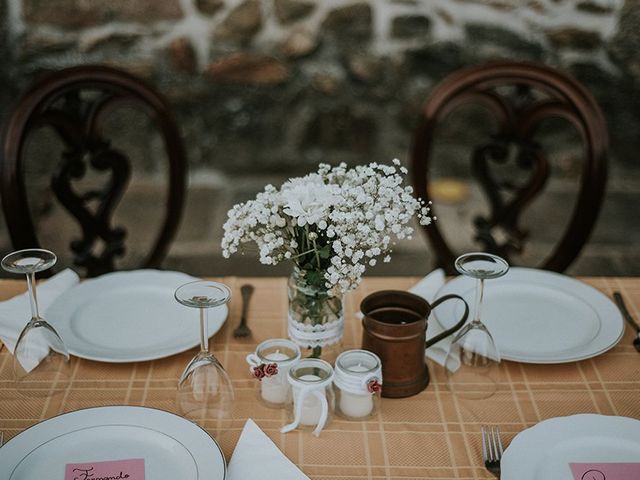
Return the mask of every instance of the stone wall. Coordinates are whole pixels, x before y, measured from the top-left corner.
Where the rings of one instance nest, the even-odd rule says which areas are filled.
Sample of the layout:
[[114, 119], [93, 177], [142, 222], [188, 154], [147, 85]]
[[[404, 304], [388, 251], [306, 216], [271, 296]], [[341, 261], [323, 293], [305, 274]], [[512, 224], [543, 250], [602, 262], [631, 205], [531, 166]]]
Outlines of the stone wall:
[[[386, 161], [396, 156], [406, 161], [418, 110], [434, 84], [456, 69], [498, 58], [539, 61], [572, 73], [593, 92], [605, 111], [611, 133], [613, 178], [637, 178], [640, 137], [640, 2], [634, 0], [79, 0], [0, 0], [3, 34], [0, 40], [0, 116], [8, 111], [11, 100], [42, 71], [87, 63], [104, 63], [123, 68], [146, 79], [167, 97], [176, 113], [187, 147], [194, 185], [215, 192], [198, 204], [201, 214], [181, 234], [184, 252], [212, 249], [211, 232], [197, 224], [203, 219], [220, 226], [220, 213], [232, 202], [249, 197], [264, 183], [311, 170], [320, 161]], [[147, 160], [142, 168], [152, 174], [160, 168]]]

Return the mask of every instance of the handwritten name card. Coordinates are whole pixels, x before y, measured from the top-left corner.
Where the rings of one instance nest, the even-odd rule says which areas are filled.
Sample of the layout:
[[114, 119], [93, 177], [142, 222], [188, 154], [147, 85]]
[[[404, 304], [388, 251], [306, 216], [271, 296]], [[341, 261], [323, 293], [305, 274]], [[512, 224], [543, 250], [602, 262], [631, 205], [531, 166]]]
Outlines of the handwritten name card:
[[571, 463], [570, 467], [575, 480], [629, 480], [640, 479], [640, 463]]
[[65, 470], [65, 475], [64, 480], [144, 480], [145, 476], [144, 459], [129, 459], [123, 460], [106, 461], [83, 463], [67, 464]]

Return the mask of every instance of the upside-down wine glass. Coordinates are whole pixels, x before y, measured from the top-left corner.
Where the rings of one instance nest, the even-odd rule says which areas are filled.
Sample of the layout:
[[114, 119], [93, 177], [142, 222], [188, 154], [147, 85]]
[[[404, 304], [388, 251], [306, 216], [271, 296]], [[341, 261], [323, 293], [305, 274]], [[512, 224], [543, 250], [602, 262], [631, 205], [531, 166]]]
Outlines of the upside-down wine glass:
[[447, 378], [447, 384], [450, 390], [459, 397], [473, 399], [482, 399], [491, 397], [497, 390], [498, 384], [499, 365], [501, 360], [499, 351], [490, 332], [481, 320], [484, 295], [484, 280], [499, 278], [508, 272], [509, 266], [505, 260], [498, 256], [486, 253], [474, 252], [462, 255], [456, 259], [455, 266], [458, 272], [468, 277], [476, 279], [475, 306], [472, 321], [466, 325], [457, 333], [452, 342], [445, 361], [445, 371]]
[[186, 306], [199, 309], [200, 321], [200, 352], [188, 363], [179, 380], [177, 398], [177, 405], [181, 414], [190, 419], [197, 422], [220, 435], [229, 429], [233, 416], [234, 393], [231, 380], [221, 364], [208, 348], [208, 309], [220, 306], [227, 303], [231, 296], [230, 289], [225, 285], [217, 282], [207, 281], [196, 281], [181, 286], [175, 292], [175, 297], [178, 302]]
[[55, 329], [40, 316], [36, 290], [35, 274], [50, 268], [56, 263], [57, 259], [56, 255], [48, 250], [40, 249], [27, 249], [11, 253], [4, 257], [1, 262], [2, 268], [8, 272], [26, 275], [31, 313], [31, 318], [19, 335], [15, 346], [13, 358], [13, 377], [17, 390], [26, 396], [45, 397], [53, 396], [66, 390], [69, 384], [70, 376], [70, 357], [66, 347]]

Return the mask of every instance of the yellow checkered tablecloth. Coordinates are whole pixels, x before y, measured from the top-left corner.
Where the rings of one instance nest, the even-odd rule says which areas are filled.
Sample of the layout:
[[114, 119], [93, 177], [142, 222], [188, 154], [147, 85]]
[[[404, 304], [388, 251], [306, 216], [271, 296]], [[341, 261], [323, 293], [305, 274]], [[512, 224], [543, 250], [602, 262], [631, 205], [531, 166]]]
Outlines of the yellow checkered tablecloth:
[[[360, 423], [337, 419], [317, 438], [306, 432], [279, 433], [279, 429], [286, 421], [286, 412], [263, 407], [255, 401], [254, 381], [249, 379], [245, 357], [260, 341], [275, 337], [286, 337], [287, 298], [285, 278], [245, 278], [227, 277], [222, 280], [232, 288], [238, 300], [240, 284], [255, 284], [249, 320], [253, 338], [235, 339], [230, 335], [240, 316], [240, 301], [231, 302], [229, 320], [212, 341], [213, 348], [233, 379], [242, 415], [253, 419], [296, 465], [313, 479], [473, 479], [492, 478], [483, 468], [479, 429], [482, 424], [495, 424], [501, 426], [507, 444], [516, 433], [546, 418], [588, 412], [640, 418], [640, 356], [632, 346], [632, 331], [628, 327], [623, 339], [614, 349], [594, 359], [562, 365], [528, 365], [504, 361], [501, 367], [502, 381], [500, 392], [486, 401], [458, 400], [447, 391], [441, 369], [431, 363], [432, 384], [420, 394], [406, 399], [383, 399], [381, 410], [375, 418]], [[133, 364], [110, 364], [74, 359], [72, 382], [65, 394], [49, 399], [24, 399], [12, 388], [10, 379], [11, 357], [5, 347], [0, 353], [0, 429], [8, 439], [35, 423], [61, 413], [88, 407], [107, 405], [140, 405], [175, 411], [174, 398], [178, 375], [195, 351], [156, 361]], [[361, 327], [355, 316], [360, 300], [369, 293], [381, 289], [408, 289], [419, 279], [410, 277], [369, 278], [345, 299], [346, 321], [344, 349], [360, 346]], [[640, 320], [640, 278], [588, 278], [583, 280], [609, 295], [617, 289], [622, 293], [632, 314]], [[0, 301], [25, 290], [24, 282], [0, 280]], [[229, 459], [243, 425], [239, 420], [230, 433], [221, 440], [225, 454]]]

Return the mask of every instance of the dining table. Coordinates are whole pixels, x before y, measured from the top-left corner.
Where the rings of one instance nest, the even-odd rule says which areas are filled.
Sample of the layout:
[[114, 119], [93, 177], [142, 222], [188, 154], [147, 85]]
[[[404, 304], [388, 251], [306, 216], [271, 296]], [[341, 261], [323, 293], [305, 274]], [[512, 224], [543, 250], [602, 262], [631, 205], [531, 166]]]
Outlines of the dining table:
[[[233, 426], [218, 439], [225, 455], [229, 459], [247, 418], [252, 418], [290, 460], [312, 479], [475, 479], [493, 478], [483, 465], [481, 425], [499, 426], [506, 447], [515, 435], [545, 419], [582, 413], [623, 416], [640, 419], [640, 353], [633, 348], [634, 332], [628, 327], [619, 343], [606, 353], [583, 361], [550, 365], [501, 362], [499, 387], [495, 395], [482, 401], [458, 398], [447, 389], [446, 378], [442, 367], [428, 360], [431, 382], [425, 390], [414, 396], [396, 399], [383, 398], [377, 415], [364, 421], [348, 421], [336, 417], [318, 438], [307, 431], [279, 432], [287, 420], [287, 411], [268, 408], [256, 400], [256, 380], [251, 378], [245, 358], [260, 341], [276, 337], [287, 338], [287, 279], [283, 277], [228, 277], [213, 279], [226, 283], [233, 291], [228, 320], [211, 341], [212, 349], [230, 375], [236, 395], [236, 407]], [[72, 376], [68, 390], [51, 398], [25, 398], [11, 386], [11, 353], [3, 347], [0, 351], [0, 428], [6, 441], [38, 422], [63, 413], [91, 407], [114, 405], [147, 406], [176, 413], [175, 397], [178, 377], [196, 349], [158, 360], [136, 363], [105, 363], [72, 358]], [[345, 326], [343, 349], [360, 348], [362, 327], [358, 315], [360, 302], [368, 293], [385, 289], [407, 290], [418, 282], [419, 277], [365, 277], [361, 285], [345, 297]], [[582, 277], [583, 281], [611, 297], [616, 290], [621, 293], [631, 314], [640, 320], [640, 277]], [[252, 336], [235, 339], [232, 334], [241, 317], [240, 286], [247, 283], [255, 286], [248, 319]], [[24, 281], [0, 280], [0, 300], [7, 299], [26, 290]], [[203, 428], [213, 428], [204, 421]]]

